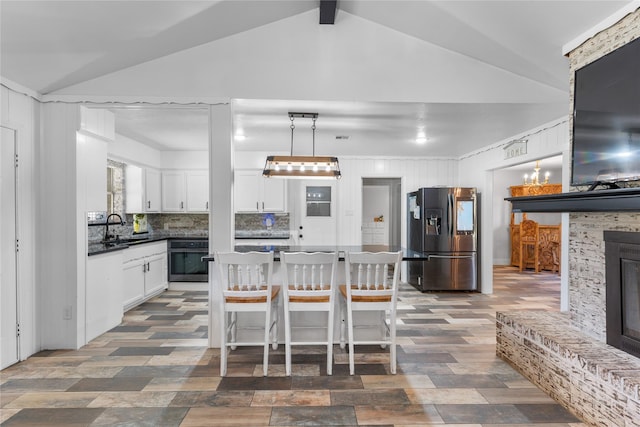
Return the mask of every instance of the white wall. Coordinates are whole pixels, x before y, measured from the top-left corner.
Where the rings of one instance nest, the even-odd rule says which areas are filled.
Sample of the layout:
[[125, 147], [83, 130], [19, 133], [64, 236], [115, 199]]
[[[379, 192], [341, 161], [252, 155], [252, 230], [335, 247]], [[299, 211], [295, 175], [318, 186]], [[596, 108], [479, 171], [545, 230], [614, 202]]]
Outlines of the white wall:
[[130, 138], [117, 134], [116, 133], [114, 142], [109, 144], [108, 151], [109, 158], [111, 158], [140, 166], [161, 169], [162, 165], [162, 157], [161, 152]]
[[39, 263], [40, 254], [37, 249], [41, 243], [38, 237], [42, 231], [38, 221], [39, 197], [39, 168], [37, 163], [40, 126], [39, 103], [30, 96], [0, 86], [0, 125], [16, 131], [17, 149], [19, 164], [17, 171], [17, 236], [19, 240], [18, 267], [19, 286], [18, 291], [19, 305], [18, 309], [21, 334], [19, 339], [20, 359], [23, 360], [41, 349], [38, 308], [38, 290], [41, 286], [36, 267]]
[[[402, 209], [401, 218], [406, 217], [405, 194], [421, 187], [436, 186], [458, 186], [458, 160], [450, 159], [364, 158], [341, 157], [339, 160], [342, 176], [337, 185], [338, 205], [338, 245], [345, 245], [361, 244], [362, 196], [362, 178], [401, 178], [402, 183], [401, 190]], [[401, 241], [404, 246], [406, 242], [406, 221], [402, 221]]]
[[207, 170], [209, 169], [208, 158], [208, 151], [161, 151], [161, 164], [163, 170], [170, 169], [177, 169], [175, 170], [184, 169], [200, 169]]
[[[481, 150], [467, 154], [461, 158], [458, 165], [459, 173], [459, 186], [476, 186], [481, 196], [481, 243], [482, 293], [493, 293], [493, 273], [492, 269], [494, 253], [494, 224], [493, 220], [494, 212], [494, 199], [503, 196], [494, 194], [494, 171], [525, 162], [560, 154], [565, 158], [570, 158], [570, 144], [568, 118], [560, 119], [492, 144]], [[503, 147], [514, 139], [527, 139], [527, 154], [514, 158], [504, 159]], [[568, 181], [569, 168], [563, 168], [562, 182], [564, 186]], [[565, 239], [563, 239], [563, 252], [567, 250]], [[563, 287], [565, 284], [565, 275], [563, 275]]]

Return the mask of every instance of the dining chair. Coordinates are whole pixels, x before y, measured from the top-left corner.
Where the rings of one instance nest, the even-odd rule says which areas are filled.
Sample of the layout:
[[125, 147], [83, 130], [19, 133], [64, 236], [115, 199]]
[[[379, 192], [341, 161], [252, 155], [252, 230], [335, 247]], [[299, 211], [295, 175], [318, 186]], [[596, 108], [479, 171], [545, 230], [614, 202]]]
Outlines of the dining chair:
[[[274, 256], [272, 252], [250, 252], [246, 253], [232, 252], [216, 252], [213, 257], [218, 270], [220, 295], [220, 303], [219, 307], [221, 314], [220, 330], [221, 336], [220, 375], [225, 377], [227, 370], [227, 347], [234, 351], [237, 346], [263, 346], [263, 373], [266, 377], [268, 372], [269, 343], [277, 350], [278, 303], [280, 287], [272, 284]], [[251, 312], [264, 312], [264, 325], [248, 326], [242, 329], [264, 330], [263, 340], [256, 342], [255, 333], [245, 341], [238, 341], [238, 313], [247, 313]]]
[[[332, 375], [333, 355], [333, 337], [334, 321], [335, 287], [338, 256], [336, 252], [328, 253], [280, 252], [280, 260], [282, 268], [285, 330], [285, 373], [290, 377], [292, 369], [291, 362], [291, 345], [325, 345], [327, 356], [327, 375]], [[309, 324], [304, 321], [304, 314], [293, 319], [292, 314], [298, 313], [317, 312], [326, 312], [326, 321], [319, 325]], [[314, 329], [326, 329], [325, 340], [307, 340], [303, 339], [305, 335], [293, 337], [294, 327], [296, 332]]]
[[535, 273], [539, 273], [539, 227], [537, 222], [529, 219], [524, 219], [519, 226], [519, 243], [520, 247], [519, 260], [519, 271], [521, 272], [526, 266], [529, 256], [529, 248], [533, 248], [534, 268]]
[[[396, 312], [400, 264], [402, 257], [401, 252], [346, 252], [345, 257], [346, 284], [339, 286], [341, 298], [341, 313], [343, 321], [341, 325], [341, 346], [344, 346], [344, 340], [345, 316], [348, 333], [349, 361], [350, 375], [355, 375], [355, 345], [380, 345], [384, 348], [388, 344], [390, 348], [390, 370], [391, 374], [396, 374]], [[376, 325], [354, 325], [354, 312], [365, 312], [368, 311], [378, 311], [380, 323]], [[354, 333], [354, 327], [363, 328], [379, 328], [381, 335], [379, 339], [368, 339], [364, 338], [356, 340]]]

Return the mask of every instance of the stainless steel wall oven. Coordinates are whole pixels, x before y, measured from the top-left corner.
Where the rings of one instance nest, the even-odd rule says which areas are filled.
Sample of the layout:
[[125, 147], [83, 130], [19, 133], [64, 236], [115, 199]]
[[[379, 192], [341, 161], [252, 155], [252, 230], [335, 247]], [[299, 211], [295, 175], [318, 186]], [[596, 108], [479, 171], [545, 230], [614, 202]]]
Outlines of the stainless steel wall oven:
[[169, 281], [178, 282], [208, 282], [208, 263], [202, 261], [202, 257], [208, 255], [208, 239], [171, 239], [168, 246], [169, 264]]

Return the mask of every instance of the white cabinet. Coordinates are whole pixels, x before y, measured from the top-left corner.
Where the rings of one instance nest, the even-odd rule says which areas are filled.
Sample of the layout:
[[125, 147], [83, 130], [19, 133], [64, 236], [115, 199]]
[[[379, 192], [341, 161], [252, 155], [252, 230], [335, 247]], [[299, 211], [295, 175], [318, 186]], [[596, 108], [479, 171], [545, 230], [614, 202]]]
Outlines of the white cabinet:
[[86, 318], [85, 341], [88, 342], [121, 323], [123, 315], [123, 307], [122, 303], [123, 289], [122, 250], [88, 257], [86, 264]]
[[107, 186], [107, 142], [100, 138], [95, 137], [90, 134], [81, 133], [79, 132], [77, 136], [77, 141], [76, 145], [77, 149], [76, 165], [77, 175], [77, 187], [79, 203], [86, 202], [82, 209], [87, 212], [94, 211], [107, 211], [107, 200], [106, 196]]
[[187, 212], [209, 212], [209, 176], [208, 171], [188, 171], [186, 174], [186, 190]]
[[162, 171], [162, 212], [186, 212], [186, 207], [185, 179], [184, 172], [166, 171]]
[[146, 198], [144, 208], [146, 212], [160, 212], [161, 206], [161, 175], [160, 171], [154, 169], [146, 168], [145, 171], [145, 196]]
[[235, 212], [281, 212], [286, 211], [286, 180], [270, 178], [263, 178], [261, 170], [239, 170], [235, 172], [234, 195]]
[[388, 244], [388, 229], [383, 222], [368, 222], [362, 224], [362, 245], [384, 245]]
[[160, 171], [150, 168], [143, 168], [133, 165], [127, 165], [125, 170], [126, 190], [125, 198], [126, 212], [130, 213], [160, 212], [161, 204], [161, 176]]
[[[142, 302], [144, 298], [145, 272], [145, 262], [144, 258], [141, 258], [122, 263], [121, 269], [122, 267], [123, 283], [123, 298], [122, 305], [124, 310], [126, 311]], [[128, 251], [132, 249], [127, 249]]]
[[188, 212], [192, 213], [203, 212], [208, 212], [209, 208], [209, 180], [207, 171], [162, 171], [162, 212]]
[[141, 244], [125, 249], [123, 252], [122, 272], [123, 276], [123, 288], [121, 304], [127, 310], [156, 295], [168, 287], [167, 256], [167, 242], [164, 241]]

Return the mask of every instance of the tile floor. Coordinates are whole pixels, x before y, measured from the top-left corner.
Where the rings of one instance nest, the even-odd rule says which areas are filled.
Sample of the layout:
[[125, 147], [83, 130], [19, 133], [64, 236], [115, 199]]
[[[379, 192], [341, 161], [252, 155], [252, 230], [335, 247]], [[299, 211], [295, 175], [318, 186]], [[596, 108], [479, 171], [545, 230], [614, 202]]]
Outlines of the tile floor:
[[406, 285], [402, 288], [398, 308], [401, 320], [398, 325], [398, 375], [388, 375], [388, 352], [374, 346], [356, 349], [356, 376], [349, 376], [347, 354], [336, 345], [334, 375], [328, 377], [322, 349], [299, 347], [293, 358], [293, 377], [284, 377], [284, 350], [282, 346], [270, 356], [269, 377], [261, 377], [261, 348], [240, 348], [230, 354], [228, 377], [219, 378], [219, 350], [207, 348], [207, 296], [205, 292], [169, 291], [126, 313], [123, 323], [77, 351], [44, 351], [0, 373], [1, 422], [3, 426], [211, 426], [228, 425], [251, 426], [349, 425], [422, 426], [436, 425], [459, 426], [580, 426], [584, 425], [495, 355], [495, 311], [524, 309], [559, 310], [559, 277], [550, 273], [518, 273], [514, 267], [498, 267], [495, 271], [495, 294], [463, 293], [420, 293]]

